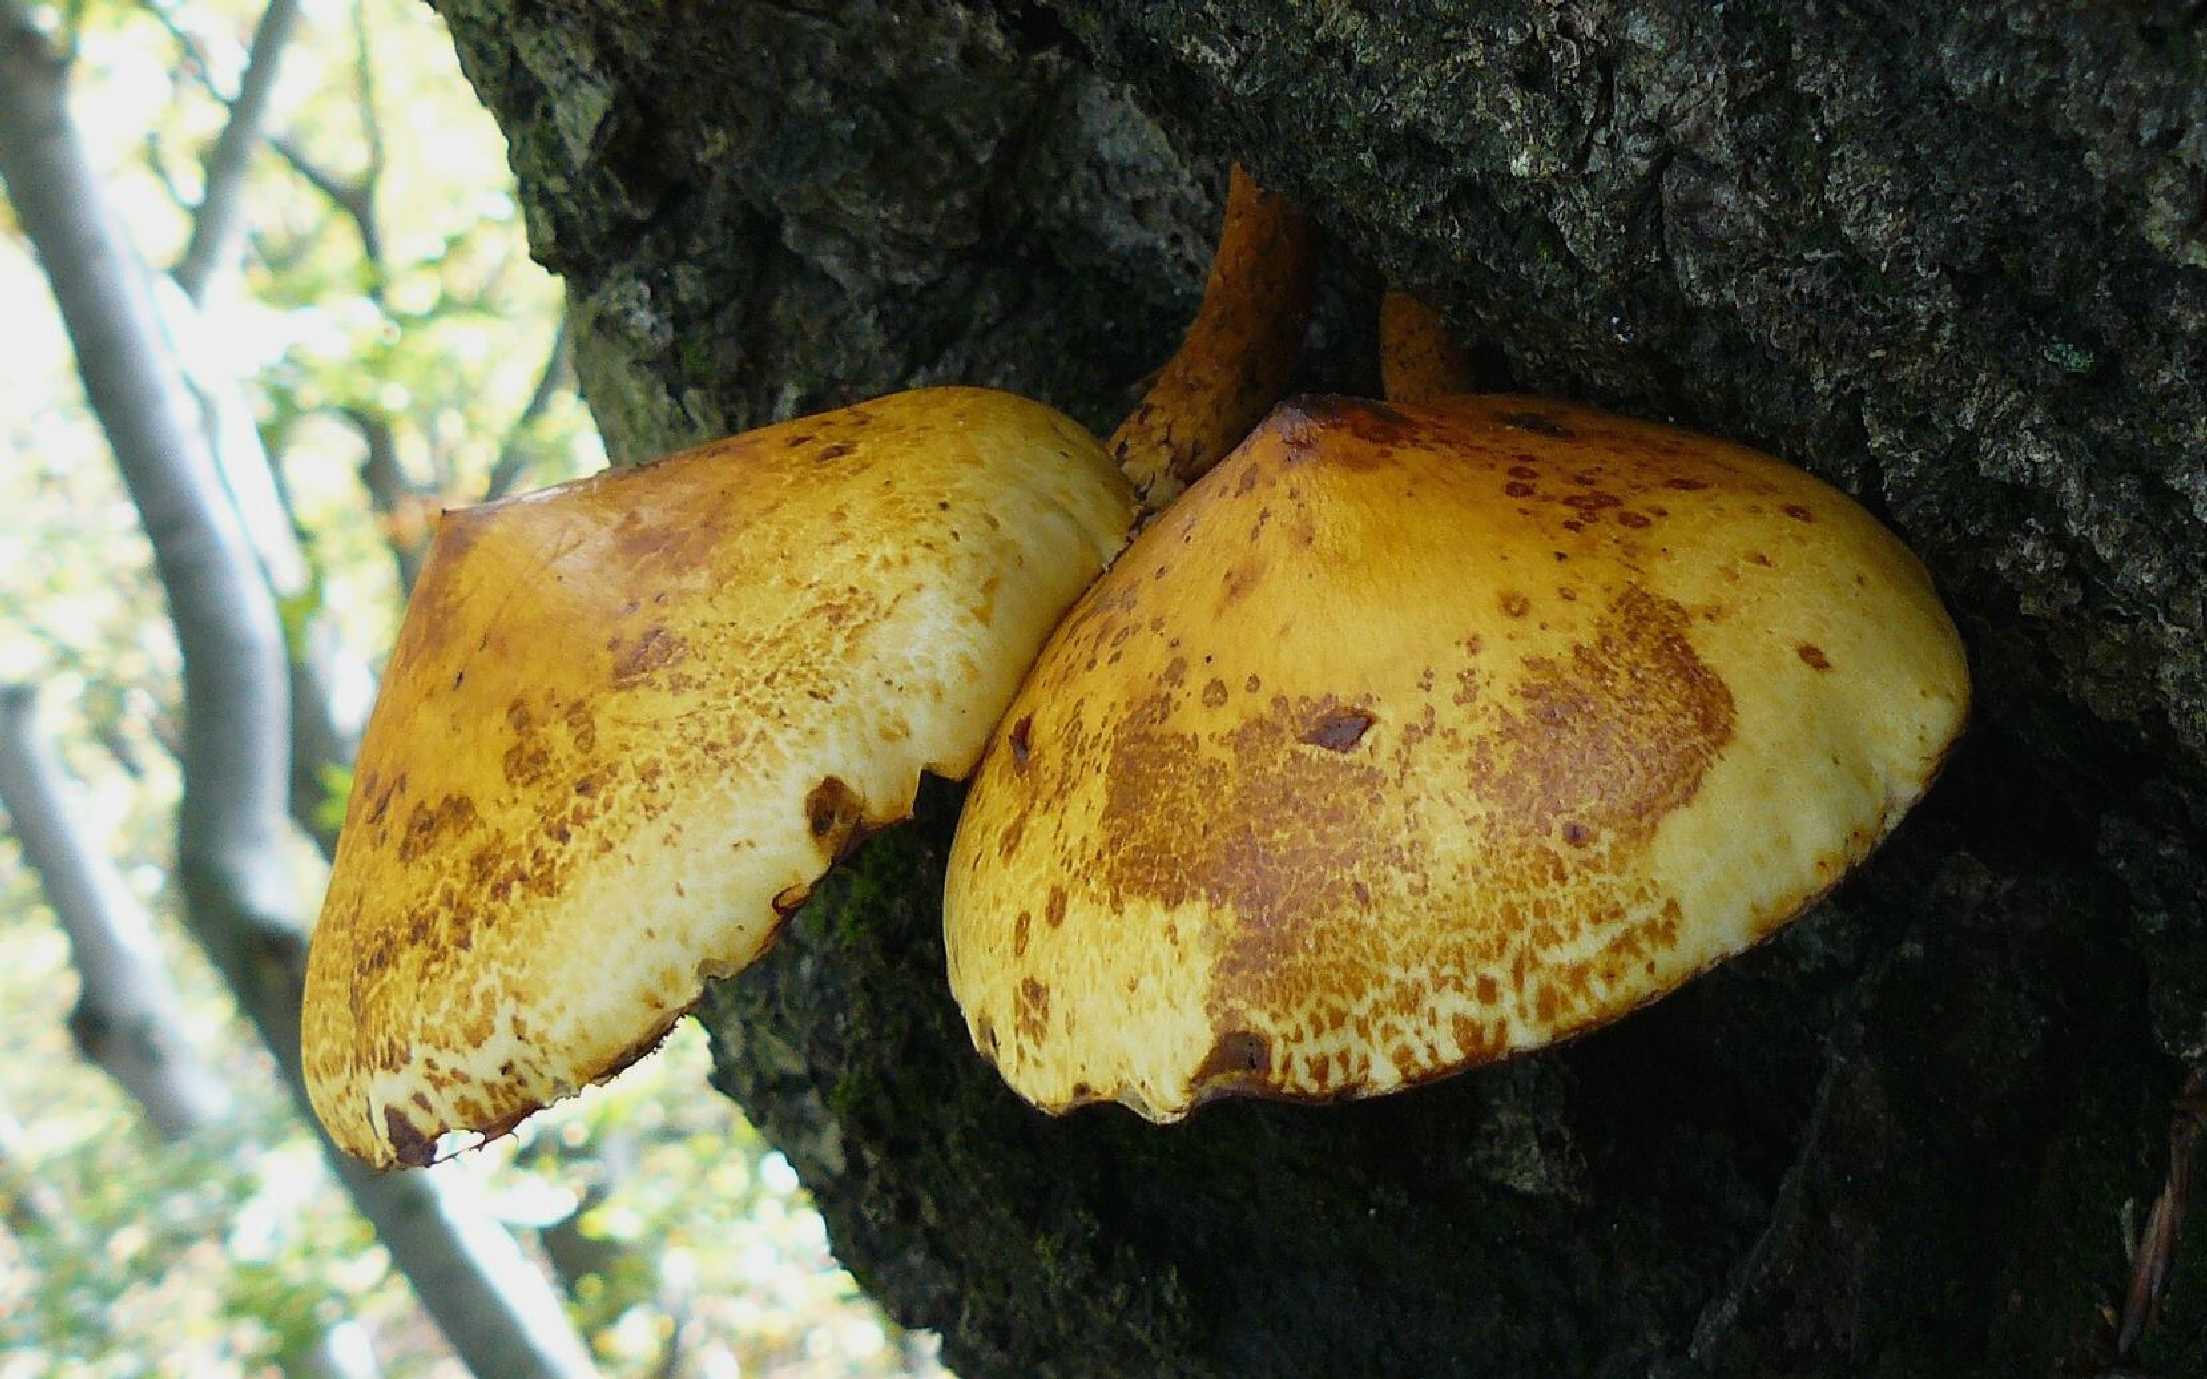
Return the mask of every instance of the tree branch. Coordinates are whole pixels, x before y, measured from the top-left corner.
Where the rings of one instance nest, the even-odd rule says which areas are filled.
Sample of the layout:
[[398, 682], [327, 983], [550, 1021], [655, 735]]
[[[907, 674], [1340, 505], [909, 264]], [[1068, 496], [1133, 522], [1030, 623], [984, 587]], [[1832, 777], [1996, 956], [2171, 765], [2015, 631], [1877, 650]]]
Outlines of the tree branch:
[[[382, 262], [382, 249], [374, 211], [372, 185], [364, 180], [347, 182], [318, 163], [287, 133], [268, 131], [261, 140], [299, 176], [353, 221], [371, 262]], [[210, 64], [195, 38], [178, 24], [170, 10], [156, 0], [146, 0], [145, 8], [165, 28], [183, 55], [183, 70], [206, 94], [228, 107], [237, 97], [221, 88], [213, 78]]]
[[336, 688], [349, 680], [367, 678], [367, 668], [341, 643], [319, 611], [319, 587], [244, 394], [242, 382], [228, 367], [226, 354], [201, 337], [199, 310], [180, 293], [157, 283], [156, 295], [186, 383], [199, 403], [216, 468], [271, 592], [290, 610], [284, 622], [293, 733], [289, 756], [289, 796], [292, 818], [328, 856], [334, 855], [335, 832], [322, 817], [326, 767], [350, 764], [359, 726], [338, 714]]
[[68, 940], [81, 991], [68, 1025], [80, 1051], [124, 1087], [162, 1138], [178, 1139], [227, 1113], [230, 1101], [226, 1087], [200, 1056], [183, 1026], [178, 999], [156, 945], [151, 922], [111, 862], [87, 837], [67, 805], [64, 770], [37, 728], [37, 692], [29, 685], [0, 685], [0, 794], [23, 852]]
[[169, 5], [160, 0], [143, 0], [142, 6], [166, 31], [182, 53], [185, 72], [206, 92], [225, 105], [231, 102], [233, 94], [220, 89], [213, 78], [211, 65], [197, 38], [181, 25]]
[[[144, 268], [114, 220], [66, 108], [66, 69], [20, 0], [0, 0], [0, 175], [54, 287], [90, 398], [151, 541], [183, 656], [187, 715], [177, 868], [188, 920], [303, 1103], [298, 1026], [306, 943], [282, 849], [290, 756], [286, 657], [276, 609], [235, 507], [228, 501], [188, 390], [161, 327]], [[339, 1175], [463, 1360], [483, 1375], [583, 1376], [595, 1369], [552, 1292], [500, 1227], [425, 1174], [382, 1178], [338, 1154], [324, 1141]]]
[[373, 194], [387, 166], [387, 152], [375, 98], [374, 55], [364, 0], [356, 0], [351, 11], [355, 39], [354, 66], [356, 102], [369, 157], [361, 183]]
[[539, 458], [527, 434], [558, 391], [568, 366], [569, 334], [566, 316], [562, 314], [546, 361], [533, 392], [508, 432], [506, 440], [487, 480], [483, 496], [484, 501], [495, 500], [508, 494]]
[[[281, 502], [281, 472], [271, 463], [243, 406], [234, 378], [213, 376], [219, 352], [184, 345], [179, 354], [200, 367], [187, 369], [188, 380], [201, 403], [217, 460], [261, 558], [265, 572], [280, 597], [299, 597], [307, 581], [307, 562], [288, 521], [288, 503]], [[289, 794], [292, 818], [326, 856], [334, 856], [335, 832], [324, 817], [324, 766], [350, 764], [359, 724], [343, 721], [335, 708], [334, 686], [352, 667], [345, 649], [309, 618], [293, 651], [290, 670], [293, 731]], [[374, 217], [364, 184], [346, 184], [312, 163], [286, 136], [270, 134], [262, 141], [355, 221], [368, 248], [376, 248]], [[145, 5], [182, 49], [186, 68], [207, 93], [234, 110], [228, 130], [241, 128], [237, 116], [249, 91], [227, 94], [215, 84], [209, 63], [195, 40], [157, 0]], [[188, 342], [197, 329], [195, 303], [165, 312], [171, 334]], [[257, 31], [254, 53], [261, 54], [274, 5]], [[249, 57], [248, 88], [255, 68], [273, 74], [274, 66]], [[176, 274], [188, 297], [194, 295], [181, 278], [193, 258], [189, 249]], [[281, 520], [266, 500], [285, 509]], [[280, 45], [270, 47], [268, 56], [280, 54]]]
[[299, 11], [298, 0], [270, 0], [256, 27], [238, 90], [229, 103], [229, 117], [206, 158], [202, 191], [189, 242], [172, 275], [195, 302], [203, 300], [209, 283], [234, 263], [245, 226], [244, 183], [254, 153], [264, 134], [283, 55], [295, 30]]
[[402, 596], [412, 591], [426, 551], [433, 501], [405, 473], [395, 433], [387, 417], [359, 408], [345, 408], [342, 414], [360, 435], [367, 450], [358, 473], [381, 523], [386, 544], [395, 560]]
[[[170, 353], [142, 265], [112, 222], [64, 104], [65, 70], [18, 0], [0, 1], [0, 171], [55, 290], [92, 406], [102, 421], [155, 545], [157, 561], [184, 644], [188, 701], [231, 711], [250, 744], [252, 728], [276, 706], [282, 642], [269, 600], [235, 557], [246, 550], [237, 515], [215, 496], [214, 465], [195, 404]], [[196, 713], [185, 734], [185, 771], [209, 794], [210, 808], [186, 811], [183, 859], [189, 865], [260, 855], [273, 864], [275, 837], [258, 807], [281, 774], [260, 753], [232, 750], [222, 725]], [[240, 876], [241, 895], [270, 891], [268, 881]]]
[[290, 136], [278, 134], [269, 136], [268, 146], [303, 180], [321, 194], [352, 221], [362, 242], [364, 255], [379, 272], [384, 256], [375, 212], [373, 184], [365, 179], [347, 182], [319, 165]]

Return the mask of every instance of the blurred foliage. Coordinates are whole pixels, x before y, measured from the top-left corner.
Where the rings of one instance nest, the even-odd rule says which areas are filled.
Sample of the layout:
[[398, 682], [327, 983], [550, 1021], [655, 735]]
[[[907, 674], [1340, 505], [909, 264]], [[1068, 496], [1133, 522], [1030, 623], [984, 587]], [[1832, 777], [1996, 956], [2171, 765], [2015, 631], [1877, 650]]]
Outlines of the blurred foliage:
[[350, 797], [354, 776], [352, 767], [331, 764], [323, 767], [319, 773], [321, 798], [315, 808], [311, 822], [313, 827], [334, 834], [341, 829]]
[[[0, 549], [0, 678], [41, 683], [47, 724], [77, 784], [76, 811], [158, 919], [196, 1035], [239, 1094], [234, 1117], [179, 1146], [157, 1142], [113, 1083], [77, 1058], [63, 1024], [76, 993], [66, 945], [11, 837], [0, 838], [0, 1196], [0, 1377], [313, 1374], [333, 1341], [366, 1338], [386, 1376], [449, 1376], [461, 1372], [336, 1186], [260, 1050], [177, 925], [170, 887], [179, 665], [149, 551], [78, 385], [45, 283], [2, 200], [0, 207]], [[562, 368], [541, 391], [560, 311], [560, 288], [528, 259], [497, 130], [471, 98], [435, 14], [414, 0], [312, 0], [284, 65], [272, 133], [249, 178], [251, 232], [241, 274], [209, 292], [202, 322], [248, 393], [313, 573], [284, 616], [295, 635], [318, 612], [379, 657], [397, 622], [399, 549], [418, 549], [438, 506], [478, 500], [502, 461], [530, 487], [595, 468], [603, 453]], [[657, 1057], [439, 1172], [469, 1181], [561, 1280], [608, 1374], [802, 1379], [940, 1373], [927, 1338], [900, 1334], [856, 1293], [789, 1169], [705, 1083], [704, 1037], [686, 1023]], [[78, 44], [74, 105], [119, 212], [150, 263], [172, 263], [186, 242], [204, 154], [220, 129], [259, 10], [238, 0], [85, 0], [67, 10]], [[302, 839], [295, 848], [303, 898], [321, 885], [320, 859]], [[387, 437], [398, 466], [371, 495], [374, 436]], [[327, 811], [340, 818], [350, 772], [329, 770]]]

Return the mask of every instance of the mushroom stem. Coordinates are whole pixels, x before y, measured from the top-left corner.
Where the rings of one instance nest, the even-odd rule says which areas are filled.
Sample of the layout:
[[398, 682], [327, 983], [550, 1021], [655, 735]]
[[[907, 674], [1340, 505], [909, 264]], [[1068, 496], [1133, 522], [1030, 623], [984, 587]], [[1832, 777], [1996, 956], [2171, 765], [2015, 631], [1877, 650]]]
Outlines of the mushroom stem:
[[1473, 391], [1470, 366], [1439, 313], [1407, 292], [1391, 289], [1384, 295], [1380, 316], [1381, 362], [1385, 398], [1390, 402], [1416, 404]]
[[1135, 488], [1145, 513], [1157, 512], [1237, 445], [1283, 394], [1303, 336], [1309, 312], [1315, 235], [1307, 218], [1282, 197], [1262, 190], [1238, 163], [1232, 169], [1221, 235], [1199, 311], [1176, 354], [1163, 367], [1143, 399], [1108, 439], [1107, 448]]

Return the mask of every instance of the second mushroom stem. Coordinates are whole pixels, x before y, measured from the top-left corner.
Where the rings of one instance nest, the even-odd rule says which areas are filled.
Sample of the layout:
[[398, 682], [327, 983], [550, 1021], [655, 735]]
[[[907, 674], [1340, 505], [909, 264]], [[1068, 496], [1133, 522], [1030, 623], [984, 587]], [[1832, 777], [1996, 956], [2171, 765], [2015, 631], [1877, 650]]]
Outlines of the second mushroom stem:
[[1440, 314], [1416, 297], [1399, 290], [1389, 290], [1383, 300], [1380, 319], [1381, 357], [1384, 395], [1389, 402], [1416, 404], [1471, 391], [1471, 369]]
[[1199, 312], [1177, 352], [1163, 367], [1143, 399], [1107, 440], [1107, 447], [1139, 494], [1144, 512], [1158, 511], [1232, 449], [1279, 399], [1290, 377], [1309, 316], [1315, 236], [1308, 219], [1282, 197], [1263, 190], [1239, 164], [1233, 166], [1221, 235]]

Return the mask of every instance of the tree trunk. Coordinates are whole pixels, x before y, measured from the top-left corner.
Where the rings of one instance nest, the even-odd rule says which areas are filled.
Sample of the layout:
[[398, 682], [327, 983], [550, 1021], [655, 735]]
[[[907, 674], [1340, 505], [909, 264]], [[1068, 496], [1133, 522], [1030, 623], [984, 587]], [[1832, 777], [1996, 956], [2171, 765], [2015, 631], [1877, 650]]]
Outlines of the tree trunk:
[[[537, 254], [568, 278], [582, 379], [615, 454], [627, 458], [873, 392], [949, 379], [1019, 388], [1104, 426], [1192, 311], [1221, 156], [1240, 156], [1334, 232], [1338, 259], [1307, 382], [1368, 391], [1372, 284], [1381, 276], [1421, 291], [1477, 345], [1485, 382], [1577, 397], [1763, 445], [1854, 492], [1923, 554], [1973, 649], [1979, 723], [1934, 793], [1859, 877], [1785, 936], [1609, 1031], [1395, 1099], [1325, 1110], [1220, 1104], [1167, 1131], [1107, 1109], [1049, 1121], [1014, 1102], [973, 1054], [944, 989], [936, 896], [955, 791], [937, 791], [917, 826], [876, 839], [807, 909], [770, 960], [708, 1000], [722, 1079], [819, 1194], [844, 1261], [907, 1325], [939, 1327], [963, 1376], [2091, 1374], [2108, 1364], [2130, 1271], [2121, 1232], [2167, 1175], [2169, 1101], [2207, 1045], [2207, 296], [2207, 22], [2188, 4], [2085, 6], [2030, 0], [1938, 18], [1913, 5], [1629, 0], [1356, 7], [1271, 0], [719, 7], [441, 0], [471, 77], [508, 131]], [[2207, 1246], [2181, 1247], [2170, 1301], [2130, 1362], [2154, 1373], [2207, 1374]]]
[[[112, 217], [66, 108], [66, 65], [16, 0], [0, 0], [0, 178], [53, 286], [91, 400], [151, 543], [183, 659], [185, 725], [177, 868], [187, 924], [260, 1034], [305, 1110], [299, 1055], [299, 1008], [307, 934], [282, 846], [287, 830], [291, 730], [286, 652], [273, 597], [157, 314], [144, 266]], [[596, 1372], [559, 1301], [499, 1224], [436, 1176], [377, 1176], [324, 1142], [334, 1169], [458, 1354], [479, 1375], [579, 1378]]]
[[38, 729], [36, 691], [27, 685], [0, 686], [0, 803], [7, 807], [10, 825], [67, 936], [81, 991], [68, 1023], [79, 1052], [112, 1077], [137, 1102], [158, 1134], [174, 1140], [227, 1113], [228, 1089], [200, 1057], [182, 1023], [179, 1002], [155, 942], [150, 920], [115, 868], [69, 810], [63, 769]]

